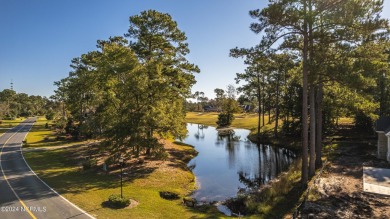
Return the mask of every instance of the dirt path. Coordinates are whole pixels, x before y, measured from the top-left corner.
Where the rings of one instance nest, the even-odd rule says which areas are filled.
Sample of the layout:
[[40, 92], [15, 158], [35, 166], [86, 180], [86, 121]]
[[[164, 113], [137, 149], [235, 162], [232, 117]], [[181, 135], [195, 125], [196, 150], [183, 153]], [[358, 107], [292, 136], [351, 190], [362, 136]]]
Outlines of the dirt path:
[[329, 164], [326, 168], [321, 178], [317, 181], [313, 191], [313, 196], [308, 200], [316, 200], [306, 202], [304, 213], [313, 215], [313, 218], [390, 218], [390, 197], [371, 194], [363, 193], [363, 166], [369, 166], [390, 168], [390, 165], [386, 162], [377, 160], [375, 156], [376, 149], [375, 144], [362, 143], [360, 140], [356, 142], [340, 142], [339, 147], [334, 152], [331, 160]]

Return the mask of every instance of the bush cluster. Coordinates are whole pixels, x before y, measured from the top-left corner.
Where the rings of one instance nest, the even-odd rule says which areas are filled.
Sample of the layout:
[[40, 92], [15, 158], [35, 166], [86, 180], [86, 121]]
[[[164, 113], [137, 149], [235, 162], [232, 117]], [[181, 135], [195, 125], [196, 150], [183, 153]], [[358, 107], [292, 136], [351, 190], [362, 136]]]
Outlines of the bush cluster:
[[121, 198], [121, 196], [119, 195], [115, 195], [113, 194], [109, 196], [109, 200], [108, 200], [110, 205], [113, 207], [118, 208], [122, 208], [127, 207], [131, 203], [130, 199], [125, 197]]
[[218, 121], [216, 122], [219, 128], [220, 127], [227, 127], [231, 125], [234, 119], [234, 117], [233, 113], [220, 113], [218, 116]]
[[165, 191], [160, 191], [159, 193], [161, 198], [169, 200], [175, 200], [180, 198], [179, 195], [179, 194], [173, 192]]

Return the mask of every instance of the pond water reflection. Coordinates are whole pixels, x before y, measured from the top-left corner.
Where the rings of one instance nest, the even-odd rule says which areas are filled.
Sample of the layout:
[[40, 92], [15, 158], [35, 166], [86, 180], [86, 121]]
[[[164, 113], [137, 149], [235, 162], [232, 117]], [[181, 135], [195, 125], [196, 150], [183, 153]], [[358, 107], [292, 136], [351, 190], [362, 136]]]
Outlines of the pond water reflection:
[[257, 145], [249, 141], [246, 137], [251, 131], [243, 129], [234, 129], [235, 135], [222, 137], [218, 135], [216, 128], [195, 124], [187, 124], [188, 133], [188, 137], [183, 140], [183, 142], [194, 146], [199, 153], [195, 158], [190, 161], [188, 165], [193, 171], [196, 176], [199, 189], [193, 193], [193, 197], [199, 201], [207, 202], [216, 201], [222, 201], [228, 198], [237, 196], [237, 192], [256, 188], [267, 183], [283, 171], [285, 171], [296, 157], [294, 153], [286, 149], [274, 147], [267, 145]]

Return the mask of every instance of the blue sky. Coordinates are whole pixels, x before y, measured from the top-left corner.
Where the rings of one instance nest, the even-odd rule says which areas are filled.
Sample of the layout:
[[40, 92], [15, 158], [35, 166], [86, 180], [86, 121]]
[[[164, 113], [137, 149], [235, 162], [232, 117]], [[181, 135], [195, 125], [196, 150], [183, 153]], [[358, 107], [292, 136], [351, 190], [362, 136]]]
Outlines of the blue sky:
[[[191, 52], [188, 56], [189, 60], [200, 67], [201, 73], [196, 75], [197, 83], [192, 90], [205, 92], [207, 97], [214, 97], [213, 89], [218, 88], [225, 89], [228, 84], [235, 84], [234, 77], [237, 72], [242, 72], [245, 67], [242, 60], [229, 57], [229, 49], [236, 47], [250, 47], [259, 42], [260, 36], [253, 33], [249, 30], [249, 25], [253, 21], [248, 14], [249, 10], [264, 7], [268, 1], [262, 0], [200, 0], [194, 1], [172, 0], [130, 0], [126, 1], [122, 0], [105, 1], [101, 0], [84, 0], [80, 1], [72, 0], [61, 1], [45, 0], [0, 0], [0, 90], [10, 87], [11, 78], [14, 83], [14, 89], [18, 92], [22, 92], [34, 95], [51, 96], [55, 87], [52, 83], [68, 76], [71, 59], [96, 49], [96, 41], [100, 39], [107, 39], [111, 36], [121, 36], [126, 33], [129, 25], [128, 18], [144, 10], [152, 9], [171, 14], [178, 24], [180, 29], [186, 33]], [[390, 1], [386, 0], [383, 15], [390, 18]]]

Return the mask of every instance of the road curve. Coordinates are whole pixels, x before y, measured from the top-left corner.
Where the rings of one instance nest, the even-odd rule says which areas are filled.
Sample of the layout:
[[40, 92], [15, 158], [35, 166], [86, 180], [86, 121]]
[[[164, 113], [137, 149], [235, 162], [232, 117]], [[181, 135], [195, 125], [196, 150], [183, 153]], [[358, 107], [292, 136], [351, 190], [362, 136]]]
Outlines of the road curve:
[[24, 159], [21, 149], [22, 142], [33, 125], [36, 119], [32, 118], [26, 120], [2, 135], [0, 137], [0, 219], [25, 219], [48, 218], [59, 219], [63, 218], [82, 219], [91, 219], [93, 217], [70, 202], [61, 196], [41, 180], [30, 168]]

